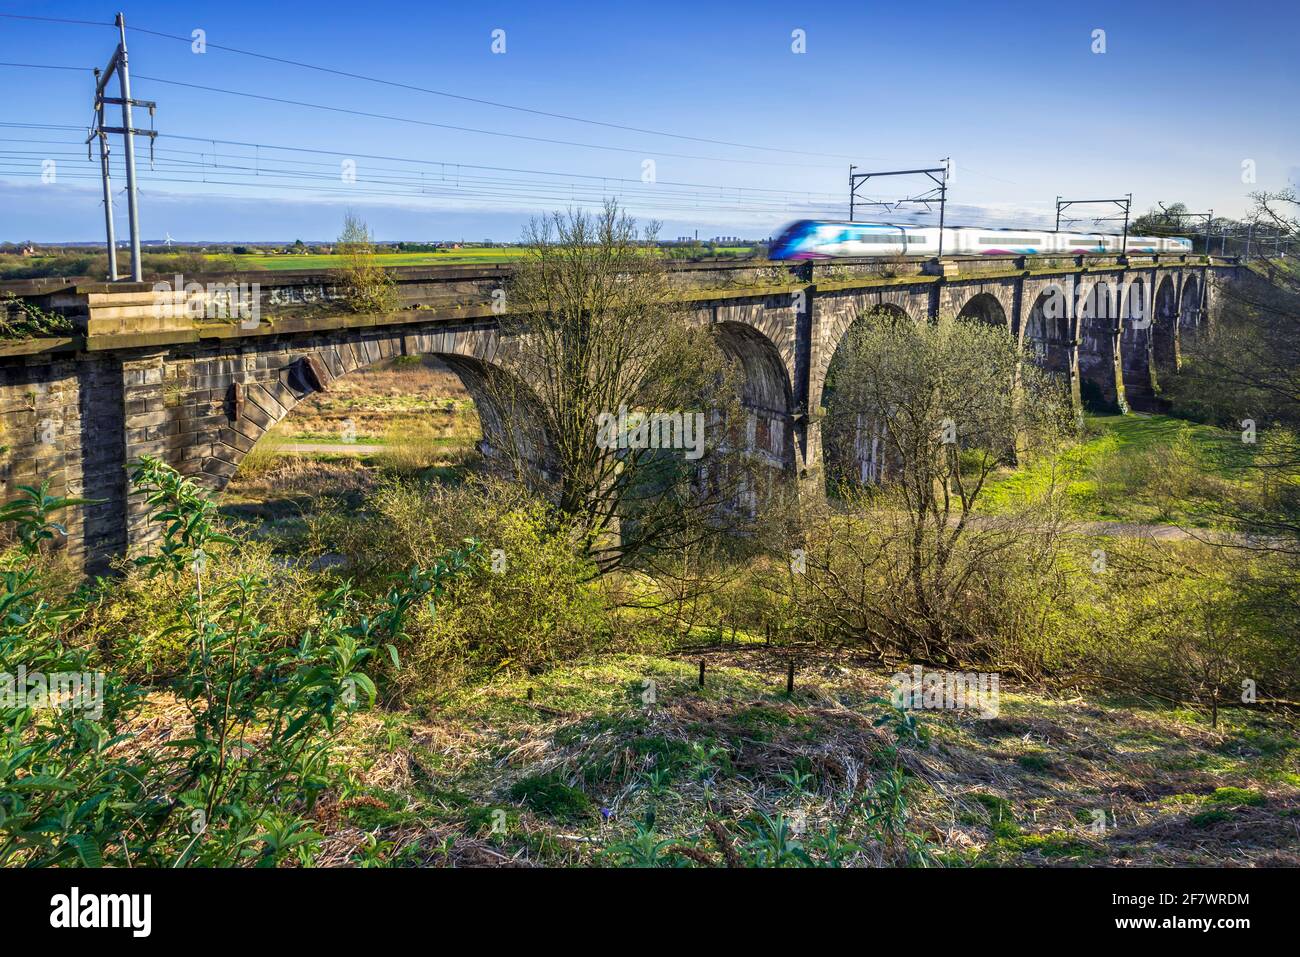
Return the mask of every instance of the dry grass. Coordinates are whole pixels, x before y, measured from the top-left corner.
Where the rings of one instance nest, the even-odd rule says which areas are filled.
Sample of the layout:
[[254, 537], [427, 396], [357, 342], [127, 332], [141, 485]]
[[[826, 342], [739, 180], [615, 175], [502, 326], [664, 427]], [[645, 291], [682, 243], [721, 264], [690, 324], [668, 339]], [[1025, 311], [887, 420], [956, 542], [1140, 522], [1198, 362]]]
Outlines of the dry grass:
[[[655, 833], [685, 850], [676, 860], [691, 866], [726, 864], [716, 831], [739, 843], [756, 812], [806, 821], [809, 836], [836, 828], [862, 846], [845, 863], [868, 867], [899, 862], [864, 823], [862, 802], [886, 768], [892, 736], [874, 722], [886, 710], [887, 676], [860, 664], [824, 659], [803, 661], [793, 700], [783, 697], [784, 662], [763, 651], [710, 653], [705, 689], [696, 687], [696, 662], [631, 655], [594, 659], [528, 679], [496, 681], [445, 701], [433, 715], [390, 714], [351, 727], [344, 759], [356, 782], [348, 796], [368, 795], [383, 806], [340, 811], [338, 840], [361, 821], [392, 847], [368, 857], [389, 863], [582, 866], [608, 863], [601, 851], [634, 835], [636, 824], [653, 813]], [[932, 737], [928, 747], [902, 747], [914, 831], [926, 840], [932, 863], [954, 866], [1290, 865], [1300, 863], [1300, 769], [1295, 720], [1274, 713], [1233, 713], [1218, 731], [1188, 712], [1051, 697], [1003, 686], [1000, 717], [988, 720], [962, 712], [923, 712], [920, 719]], [[569, 804], [551, 805], [528, 793], [541, 782], [558, 782]], [[655, 681], [656, 704], [642, 702], [646, 680]], [[503, 833], [492, 832], [493, 811], [502, 812]], [[1105, 831], [1095, 831], [1097, 813], [1105, 814]]]
[[[225, 514], [263, 526], [263, 531], [292, 532], [304, 514], [321, 508], [354, 509], [379, 480], [382, 471], [454, 478], [477, 461], [480, 432], [477, 410], [456, 374], [430, 358], [414, 362], [398, 360], [359, 370], [334, 382], [329, 391], [309, 396], [261, 439], [247, 455], [221, 497]], [[293, 446], [306, 444], [316, 451], [295, 452]]]

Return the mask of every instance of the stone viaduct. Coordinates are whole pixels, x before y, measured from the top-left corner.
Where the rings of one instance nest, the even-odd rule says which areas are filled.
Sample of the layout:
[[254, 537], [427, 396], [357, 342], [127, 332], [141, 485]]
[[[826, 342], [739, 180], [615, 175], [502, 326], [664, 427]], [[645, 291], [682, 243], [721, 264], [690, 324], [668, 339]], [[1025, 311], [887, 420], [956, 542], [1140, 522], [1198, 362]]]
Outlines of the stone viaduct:
[[[187, 277], [181, 291], [158, 291], [153, 284], [44, 280], [0, 283], [0, 309], [19, 309], [19, 301], [70, 318], [76, 332], [68, 337], [0, 341], [0, 495], [9, 500], [17, 486], [50, 480], [52, 493], [102, 500], [67, 517], [69, 553], [92, 572], [144, 541], [143, 505], [127, 494], [126, 465], [144, 454], [156, 455], [215, 490], [221, 489], [259, 438], [307, 396], [360, 367], [400, 355], [435, 354], [458, 373], [478, 402], [486, 442], [501, 425], [483, 386], [498, 353], [499, 304], [509, 266], [411, 267], [394, 270], [402, 308], [387, 314], [360, 315], [347, 310], [337, 280], [321, 272], [273, 272]], [[1158, 408], [1161, 381], [1179, 363], [1180, 345], [1213, 310], [1218, 284], [1233, 277], [1236, 261], [1190, 255], [1120, 258], [1084, 257], [957, 260], [691, 263], [673, 267], [672, 288], [695, 319], [717, 326], [721, 346], [743, 366], [748, 443], [758, 461], [820, 487], [823, 385], [836, 348], [854, 321], [882, 309], [930, 322], [963, 315], [998, 325], [1031, 349], [1043, 365], [1068, 377], [1074, 397], [1118, 408]], [[1116, 319], [1131, 302], [1151, 307], [1147, 324]], [[1049, 308], [1054, 294], [1065, 310]]]

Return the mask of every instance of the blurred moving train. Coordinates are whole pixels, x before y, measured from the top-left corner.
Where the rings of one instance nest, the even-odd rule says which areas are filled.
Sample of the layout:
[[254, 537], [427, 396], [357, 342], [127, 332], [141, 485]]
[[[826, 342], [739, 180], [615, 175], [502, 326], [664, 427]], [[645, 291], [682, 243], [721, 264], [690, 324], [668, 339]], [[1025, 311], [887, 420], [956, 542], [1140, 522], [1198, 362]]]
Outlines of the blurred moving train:
[[[851, 257], [908, 256], [933, 258], [938, 254], [940, 229], [933, 227], [906, 226], [889, 224], [799, 220], [786, 227], [772, 243], [768, 258], [775, 260], [801, 260]], [[1124, 237], [1117, 235], [973, 227], [948, 227], [943, 230], [943, 252], [945, 256], [1076, 254], [1118, 254]], [[1128, 236], [1125, 251], [1129, 253], [1191, 253], [1192, 241], [1181, 238]]]

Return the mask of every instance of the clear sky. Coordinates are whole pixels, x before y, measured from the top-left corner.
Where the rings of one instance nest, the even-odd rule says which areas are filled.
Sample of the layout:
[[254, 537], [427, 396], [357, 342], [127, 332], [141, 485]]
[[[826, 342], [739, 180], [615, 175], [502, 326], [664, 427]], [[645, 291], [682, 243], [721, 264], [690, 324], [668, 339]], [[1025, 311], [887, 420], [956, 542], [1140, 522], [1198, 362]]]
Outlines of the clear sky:
[[[1135, 213], [1163, 201], [1240, 216], [1253, 189], [1279, 189], [1300, 179], [1300, 6], [1294, 0], [1050, 3], [674, 3], [242, 2], [0, 2], [0, 13], [108, 22], [119, 9], [126, 15], [134, 97], [157, 101], [158, 157], [140, 140], [141, 216], [145, 240], [323, 240], [337, 235], [346, 208], [359, 212], [381, 239], [518, 239], [523, 222], [540, 211], [618, 194], [637, 216], [663, 219], [662, 235], [767, 235], [798, 215], [846, 216], [848, 163], [866, 170], [926, 166], [953, 157], [949, 222], [1050, 223], [1055, 196], [1091, 198], [1133, 193]], [[85, 241], [103, 238], [98, 162], [87, 162], [84, 142], [94, 84], [88, 68], [105, 65], [117, 41], [114, 28], [0, 18], [0, 61], [85, 68], [85, 72], [0, 66], [0, 240]], [[637, 132], [369, 82], [222, 50], [220, 45], [467, 97], [649, 131]], [[196, 89], [197, 85], [403, 118], [383, 119]], [[120, 144], [113, 139], [118, 235], [126, 228]], [[925, 188], [920, 181], [895, 180], [870, 191], [890, 199]], [[205, 31], [207, 52], [193, 51], [194, 30]], [[1245, 161], [1253, 161], [1255, 183], [1242, 182]]]

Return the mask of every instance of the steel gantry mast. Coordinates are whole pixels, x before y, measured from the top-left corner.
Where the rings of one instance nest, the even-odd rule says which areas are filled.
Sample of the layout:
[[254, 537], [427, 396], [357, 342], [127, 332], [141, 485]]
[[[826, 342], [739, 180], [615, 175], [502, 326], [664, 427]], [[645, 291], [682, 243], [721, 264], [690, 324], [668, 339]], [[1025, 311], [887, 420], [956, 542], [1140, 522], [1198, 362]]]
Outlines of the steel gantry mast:
[[[855, 172], [856, 166], [849, 166], [849, 222], [853, 221], [857, 205], [878, 206], [888, 210], [909, 203], [917, 203], [925, 205], [928, 211], [931, 201], [939, 204], [939, 234], [937, 259], [941, 259], [943, 250], [943, 232], [945, 223], [946, 201], [950, 167], [950, 158], [940, 160], [944, 165], [939, 167], [918, 169], [882, 171], [866, 173]], [[891, 176], [911, 176], [925, 175], [936, 185], [920, 194], [891, 202], [860, 199], [858, 189], [861, 184], [872, 178]]]
[[[156, 130], [138, 130], [133, 127], [132, 106], [148, 108], [152, 121], [156, 108], [155, 102], [132, 99], [131, 95], [124, 18], [119, 12], [114, 21], [119, 30], [119, 43], [103, 70], [95, 69], [94, 126], [87, 138], [87, 145], [94, 139], [99, 139], [110, 280], [118, 280], [110, 185], [108, 134], [120, 134], [123, 138], [131, 256], [131, 281], [142, 281], [142, 272], [134, 137], [138, 135], [150, 137], [151, 157]], [[121, 127], [105, 126], [104, 109], [106, 105], [120, 105], [122, 118]], [[119, 97], [104, 96], [105, 87], [115, 73], [118, 79]]]
[[1056, 202], [1056, 216], [1055, 231], [1060, 232], [1062, 211], [1074, 205], [1114, 204], [1117, 208], [1123, 211], [1122, 217], [1118, 215], [1110, 217], [1093, 217], [1093, 223], [1123, 221], [1123, 233], [1119, 256], [1123, 257], [1127, 255], [1127, 243], [1132, 200], [1132, 192], [1121, 198], [1105, 199], [1079, 199], [1067, 200], [1057, 195]]

